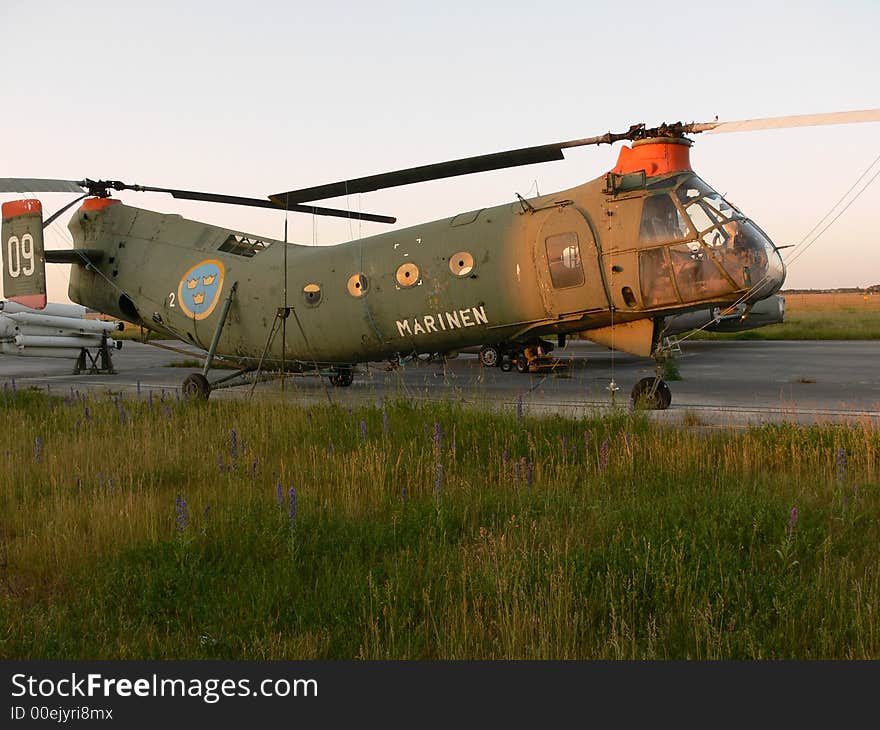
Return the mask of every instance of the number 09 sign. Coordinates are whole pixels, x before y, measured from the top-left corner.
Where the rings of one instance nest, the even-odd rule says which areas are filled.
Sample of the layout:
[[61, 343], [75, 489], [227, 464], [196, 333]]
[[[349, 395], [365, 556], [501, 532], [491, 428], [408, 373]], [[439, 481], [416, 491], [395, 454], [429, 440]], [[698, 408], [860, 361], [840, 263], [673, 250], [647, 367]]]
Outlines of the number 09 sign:
[[2, 249], [3, 285], [5, 298], [38, 309], [45, 307], [46, 299], [45, 269], [43, 243], [42, 208], [39, 200], [20, 200], [2, 204]]

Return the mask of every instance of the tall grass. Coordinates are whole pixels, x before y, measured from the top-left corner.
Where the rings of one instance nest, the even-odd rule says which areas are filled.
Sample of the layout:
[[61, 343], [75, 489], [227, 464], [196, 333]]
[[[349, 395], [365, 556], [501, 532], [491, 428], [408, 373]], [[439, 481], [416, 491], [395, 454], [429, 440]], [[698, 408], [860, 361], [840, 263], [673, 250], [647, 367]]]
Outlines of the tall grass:
[[475, 412], [447, 403], [412, 406], [402, 401], [358, 409], [222, 401], [188, 406], [172, 398], [93, 400], [74, 392], [61, 399], [6, 386], [0, 408], [5, 444], [0, 454], [0, 658], [864, 658], [880, 656], [880, 568], [877, 547], [880, 534], [880, 435], [873, 426], [768, 426], [739, 433], [704, 434], [655, 426], [637, 414], [580, 420]]

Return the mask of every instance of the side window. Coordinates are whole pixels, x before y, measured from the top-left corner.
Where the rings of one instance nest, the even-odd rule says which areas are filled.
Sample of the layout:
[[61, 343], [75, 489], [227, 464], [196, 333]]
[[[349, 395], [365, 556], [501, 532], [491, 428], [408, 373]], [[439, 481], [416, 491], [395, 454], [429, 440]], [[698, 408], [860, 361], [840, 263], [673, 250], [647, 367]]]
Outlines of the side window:
[[687, 234], [687, 227], [678, 209], [669, 194], [662, 194], [648, 197], [644, 201], [639, 235], [641, 243], [659, 243], [668, 242], [684, 238]]
[[676, 292], [672, 281], [670, 266], [664, 248], [642, 251], [639, 256], [640, 268], [640, 275], [642, 299], [646, 307], [654, 307], [666, 305], [677, 301]]
[[563, 288], [581, 285], [585, 282], [577, 235], [573, 232], [550, 236], [545, 241], [551, 279], [554, 288]]

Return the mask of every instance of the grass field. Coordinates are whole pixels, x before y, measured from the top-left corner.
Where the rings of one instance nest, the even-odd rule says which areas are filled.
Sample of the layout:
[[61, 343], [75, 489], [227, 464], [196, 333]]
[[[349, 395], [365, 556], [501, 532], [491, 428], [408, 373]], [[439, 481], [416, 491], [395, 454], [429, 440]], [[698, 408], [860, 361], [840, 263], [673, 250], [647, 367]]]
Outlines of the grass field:
[[869, 340], [880, 339], [880, 294], [866, 294], [854, 292], [826, 293], [813, 292], [809, 293], [784, 293], [786, 304], [785, 321], [781, 324], [768, 326], [739, 333], [725, 334], [702, 332], [694, 335], [694, 339], [781, 340]]
[[637, 413], [581, 421], [473, 412], [446, 403], [414, 407], [398, 402], [361, 410], [227, 402], [187, 405], [172, 399], [91, 401], [76, 392], [54, 398], [5, 386], [0, 407], [0, 424], [6, 436], [0, 506], [0, 659], [167, 658], [880, 658], [880, 433], [874, 428], [769, 426], [737, 433], [672, 430], [652, 425]]

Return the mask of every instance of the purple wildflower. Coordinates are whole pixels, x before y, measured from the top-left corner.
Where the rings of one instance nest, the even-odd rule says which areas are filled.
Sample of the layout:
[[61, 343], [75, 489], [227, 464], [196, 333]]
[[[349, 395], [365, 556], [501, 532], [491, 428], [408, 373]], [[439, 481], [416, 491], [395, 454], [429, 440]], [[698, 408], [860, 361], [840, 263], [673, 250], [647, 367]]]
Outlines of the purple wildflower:
[[282, 505], [284, 501], [283, 488], [281, 481], [279, 480], [276, 485], [276, 498], [278, 505]]
[[11, 389], [13, 403], [15, 400], [17, 391], [15, 378], [11, 378]]
[[88, 405], [85, 405], [84, 408], [83, 415], [84, 413], [84, 418], [87, 422], [91, 420], [90, 415], [90, 410]]
[[36, 436], [34, 444], [34, 458], [37, 462], [41, 461], [42, 451], [43, 446], [41, 436]]
[[531, 488], [533, 481], [533, 473], [534, 463], [529, 461], [527, 465], [526, 478], [527, 486]]
[[442, 442], [442, 433], [441, 426], [439, 422], [434, 422], [434, 428], [433, 443], [435, 451], [440, 451]]
[[836, 460], [837, 476], [838, 482], [845, 482], [847, 459], [846, 453], [843, 447], [838, 447]]
[[443, 465], [439, 461], [436, 465], [436, 472], [434, 486], [435, 495], [439, 496], [441, 492], [442, 485], [443, 479]]
[[401, 492], [402, 498], [405, 502], [407, 499], [407, 491], [406, 487], [403, 487]]
[[251, 474], [252, 478], [256, 476], [257, 475], [259, 458], [255, 456], [253, 461], [251, 465]]
[[521, 424], [523, 417], [523, 405], [522, 394], [519, 394], [517, 398], [516, 412], [517, 422]]
[[203, 513], [203, 519], [206, 523], [210, 515], [211, 510], [211, 506], [209, 504], [205, 506]]
[[332, 441], [330, 441], [329, 440], [327, 449], [328, 453], [332, 454], [334, 451], [334, 446]]
[[366, 421], [362, 419], [360, 422], [360, 427], [362, 438], [366, 441], [368, 437], [367, 425]]
[[238, 454], [238, 436], [237, 431], [234, 427], [230, 432], [230, 455], [233, 461], [237, 458]]
[[797, 525], [798, 519], [798, 510], [796, 506], [793, 506], [790, 511], [788, 523], [788, 531], [789, 537], [791, 537]]
[[604, 473], [607, 468], [608, 460], [610, 449], [610, 444], [608, 439], [604, 439], [601, 446], [600, 451], [600, 458], [599, 467], [601, 472]]
[[185, 531], [188, 525], [188, 515], [187, 502], [182, 496], [178, 495], [175, 504], [176, 516], [175, 523], [177, 532], [182, 533]]
[[289, 520], [291, 528], [295, 527], [297, 511], [297, 499], [295, 487], [289, 487]]

